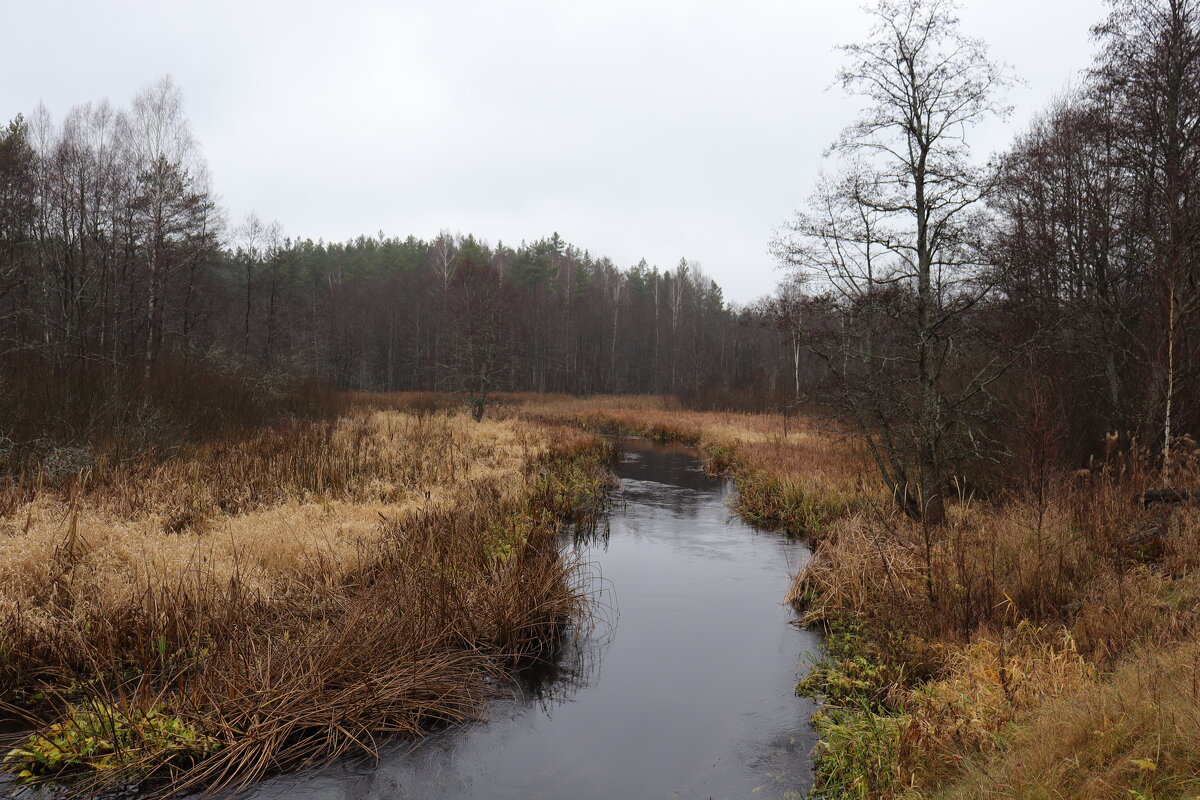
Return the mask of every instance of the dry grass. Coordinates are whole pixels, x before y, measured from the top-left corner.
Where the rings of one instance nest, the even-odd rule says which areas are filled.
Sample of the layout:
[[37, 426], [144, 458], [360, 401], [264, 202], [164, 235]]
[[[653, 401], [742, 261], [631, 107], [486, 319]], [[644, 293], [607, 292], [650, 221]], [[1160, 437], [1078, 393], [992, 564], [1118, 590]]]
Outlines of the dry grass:
[[[555, 535], [559, 521], [573, 513], [589, 514], [605, 489], [605, 446], [589, 434], [509, 419], [476, 424], [460, 413], [403, 413], [380, 402], [359, 405], [334, 423], [292, 423], [245, 438], [206, 443], [165, 462], [129, 464], [102, 474], [84, 474], [63, 488], [12, 486], [8, 512], [0, 522], [0, 692], [30, 702], [35, 719], [126, 720], [121, 768], [97, 772], [88, 753], [43, 771], [51, 777], [80, 772], [80, 792], [153, 774], [160, 792], [239, 785], [271, 771], [325, 761], [349, 751], [372, 752], [379, 738], [473, 717], [512, 666], [547, 653], [568, 621], [580, 618], [587, 603], [576, 567], [560, 553]], [[182, 766], [149, 719], [178, 719], [218, 745]]]
[[930, 529], [892, 509], [877, 506], [837, 521], [793, 587], [790, 600], [807, 606], [814, 619], [849, 611], [880, 630], [902, 631], [915, 641], [968, 643], [977, 634], [999, 631], [1023, 623], [1068, 625], [1084, 656], [1102, 665], [1139, 644], [1177, 640], [1197, 631], [1195, 615], [1189, 613], [1196, 567], [1200, 561], [1200, 509], [1143, 509], [1134, 497], [1142, 482], [1109, 476], [1068, 483], [1038, 503], [1016, 495], [991, 502], [962, 502], [952, 507], [948, 524]]
[[971, 644], [945, 648], [940, 677], [912, 688], [896, 699], [906, 719], [897, 760], [898, 769], [910, 786], [929, 786], [958, 773], [965, 759], [987, 761], [1006, 749], [1011, 725], [1049, 701], [1094, 684], [1096, 670], [1079, 655], [1070, 636], [1061, 632], [1055, 637], [1045, 630], [1021, 625], [996, 640], [979, 636]]
[[711, 471], [732, 474], [739, 490], [737, 511], [753, 523], [815, 538], [832, 522], [882, 496], [864, 451], [840, 433], [820, 428], [807, 419], [775, 414], [694, 411], [682, 409], [671, 398], [635, 396], [601, 396], [582, 398], [560, 395], [514, 395], [503, 398], [515, 409], [507, 412], [531, 419], [571, 424], [588, 430], [644, 436], [659, 441], [675, 441], [697, 446], [707, 455]]
[[957, 781], [930, 796], [952, 800], [992, 798], [1068, 798], [1182, 800], [1200, 795], [1200, 648], [1195, 642], [1144, 651], [1136, 654], [1105, 681], [1086, 683], [1037, 709], [1027, 724], [1017, 729], [1008, 748], [990, 758], [975, 757], [968, 762]]
[[[959, 797], [1194, 797], [1200, 789], [1189, 777], [1200, 774], [1199, 750], [1182, 744], [1195, 730], [1195, 707], [1183, 714], [1191, 690], [1174, 692], [1158, 679], [1139, 683], [1130, 677], [1149, 664], [1177, 676], [1194, 667], [1180, 656], [1200, 635], [1200, 509], [1143, 508], [1135, 496], [1153, 480], [1140, 453], [1113, 456], [1106, 466], [1074, 477], [1055, 473], [985, 502], [965, 497], [951, 507], [949, 524], [932, 529], [878, 504], [832, 524], [789, 596], [814, 624], [854, 627], [853, 645], [823, 668], [815, 690], [827, 696], [841, 692], [851, 678], [870, 673], [851, 696], [835, 698], [844, 710], [818, 722], [825, 737], [818, 771], [828, 797]], [[1084, 714], [1065, 714], [1063, 709], [1085, 697], [1098, 698]], [[1164, 744], [1157, 751], [1147, 743], [1147, 731]], [[1197, 483], [1196, 473], [1180, 477], [1186, 486]], [[1121, 735], [1103, 745], [1110, 728]], [[875, 778], [861, 779], [869, 762]]]

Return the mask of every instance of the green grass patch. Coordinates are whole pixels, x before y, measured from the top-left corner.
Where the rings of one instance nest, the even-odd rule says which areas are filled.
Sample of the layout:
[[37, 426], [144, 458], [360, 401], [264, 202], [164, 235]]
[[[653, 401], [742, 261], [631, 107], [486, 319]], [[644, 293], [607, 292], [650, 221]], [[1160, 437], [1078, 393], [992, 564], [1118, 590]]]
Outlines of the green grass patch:
[[861, 800], [888, 795], [900, 786], [899, 766], [902, 734], [909, 722], [902, 710], [889, 708], [885, 698], [893, 677], [872, 655], [861, 627], [846, 617], [830, 621], [825, 643], [825, 653], [797, 685], [796, 693], [822, 702], [822, 709], [813, 715], [812, 722], [820, 738], [814, 753], [814, 786], [810, 796], [824, 800]]
[[190, 767], [220, 749], [222, 743], [203, 732], [194, 724], [160, 706], [146, 711], [121, 709], [103, 702], [69, 706], [62, 720], [35, 734], [5, 755], [3, 764], [20, 779], [31, 783], [50, 779], [61, 780], [107, 772], [138, 772], [149, 777], [169, 769]]

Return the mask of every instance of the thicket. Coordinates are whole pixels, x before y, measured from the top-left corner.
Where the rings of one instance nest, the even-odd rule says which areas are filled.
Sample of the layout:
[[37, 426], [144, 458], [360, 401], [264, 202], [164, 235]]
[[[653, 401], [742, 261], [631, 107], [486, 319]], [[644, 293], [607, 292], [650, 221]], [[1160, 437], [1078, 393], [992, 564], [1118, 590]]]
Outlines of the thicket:
[[816, 357], [817, 368], [798, 373], [800, 394], [822, 403], [863, 437], [887, 483], [915, 515], [937, 520], [956, 480], [989, 490], [1002, 487], [1013, 456], [1028, 444], [1030, 427], [1065, 468], [1081, 468], [1107, 448], [1106, 436], [1153, 449], [1165, 484], [1173, 481], [1173, 448], [1200, 423], [1200, 300], [1200, 7], [1190, 0], [1146, 0], [1118, 4], [1094, 31], [1099, 53], [1079, 82], [987, 166], [973, 160], [969, 146], [975, 124], [1003, 113], [1007, 70], [989, 60], [985, 43], [962, 33], [950, 0], [889, 1], [872, 6], [876, 27], [865, 40], [850, 46], [839, 80], [864, 106], [831, 150], [833, 159], [811, 202], [782, 233], [776, 249], [790, 273], [787, 282], [765, 308], [797, 348]]

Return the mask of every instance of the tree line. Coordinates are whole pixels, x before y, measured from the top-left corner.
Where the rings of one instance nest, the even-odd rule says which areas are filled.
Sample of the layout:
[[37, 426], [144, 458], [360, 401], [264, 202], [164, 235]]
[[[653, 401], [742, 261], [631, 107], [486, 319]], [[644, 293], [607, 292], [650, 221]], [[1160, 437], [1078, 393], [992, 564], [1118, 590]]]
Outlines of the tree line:
[[1046, 109], [1009, 149], [984, 165], [970, 151], [971, 132], [981, 122], [1008, 114], [1002, 98], [1013, 75], [989, 58], [985, 44], [962, 33], [952, 0], [882, 0], [871, 9], [875, 27], [866, 41], [846, 47], [839, 83], [863, 102], [863, 111], [835, 143], [818, 189], [774, 244], [790, 278], [762, 308], [814, 361], [802, 377], [797, 365], [797, 391], [828, 404], [860, 433], [897, 498], [916, 517], [939, 523], [952, 481], [983, 476], [1022, 455], [1081, 463], [1108, 439], [1148, 448], [1169, 484], [1176, 463], [1189, 457], [1200, 414], [1200, 4], [1197, 0], [1121, 0], [1093, 31], [1099, 51], [1080, 84]]
[[[280, 362], [329, 377], [342, 387], [378, 390], [480, 391], [484, 389], [576, 393], [681, 393], [696, 397], [749, 395], [775, 374], [777, 383], [786, 381], [774, 336], [760, 324], [753, 311], [726, 304], [721, 288], [694, 263], [683, 259], [672, 269], [660, 271], [643, 261], [624, 270], [554, 236], [512, 247], [501, 243], [491, 246], [473, 237], [443, 233], [431, 240], [364, 237], [340, 245], [288, 240], [257, 255], [243, 237], [236, 237], [228, 257], [246, 271], [239, 288], [247, 291], [244, 353], [266, 365]], [[279, 324], [281, 316], [303, 324]]]
[[233, 223], [218, 202], [177, 85], [166, 77], [141, 90], [125, 109], [104, 101], [73, 106], [59, 122], [42, 106], [14, 118], [0, 134], [0, 395], [10, 420], [35, 415], [41, 432], [62, 431], [64, 418], [79, 419], [80, 440], [105, 405], [122, 420], [146, 414], [146, 392], [158, 385], [161, 405], [191, 380], [200, 395], [211, 375], [233, 376], [267, 394], [314, 377], [343, 390], [428, 390], [468, 392], [481, 399], [491, 391], [620, 392], [676, 393], [709, 403], [753, 402], [791, 381], [786, 355], [756, 309], [733, 307], [694, 261], [659, 270], [643, 261], [626, 269], [554, 236], [514, 246], [444, 232], [430, 240], [367, 235], [341, 244], [292, 237], [254, 214]]

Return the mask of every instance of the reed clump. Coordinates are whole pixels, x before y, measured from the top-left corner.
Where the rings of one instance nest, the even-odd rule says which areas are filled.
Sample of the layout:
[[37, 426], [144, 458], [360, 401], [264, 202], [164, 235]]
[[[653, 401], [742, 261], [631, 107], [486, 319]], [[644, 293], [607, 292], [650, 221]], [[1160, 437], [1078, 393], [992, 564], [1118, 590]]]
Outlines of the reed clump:
[[137, 783], [158, 794], [236, 788], [273, 771], [315, 765], [348, 753], [372, 754], [381, 740], [477, 717], [517, 665], [549, 656], [569, 622], [585, 619], [588, 598], [580, 565], [558, 548], [557, 529], [565, 519], [594, 520], [607, 490], [609, 446], [577, 430], [514, 420], [474, 422], [461, 413], [399, 411], [384, 404], [356, 404], [336, 421], [293, 422], [190, 448], [177, 457], [80, 475], [66, 484], [30, 486], [0, 522], [0, 695], [8, 712], [28, 721], [35, 731], [12, 738], [8, 768], [28, 781], [71, 779], [67, 792], [80, 795]]

